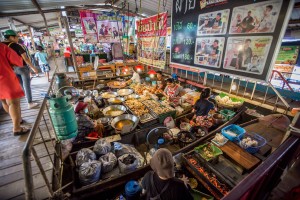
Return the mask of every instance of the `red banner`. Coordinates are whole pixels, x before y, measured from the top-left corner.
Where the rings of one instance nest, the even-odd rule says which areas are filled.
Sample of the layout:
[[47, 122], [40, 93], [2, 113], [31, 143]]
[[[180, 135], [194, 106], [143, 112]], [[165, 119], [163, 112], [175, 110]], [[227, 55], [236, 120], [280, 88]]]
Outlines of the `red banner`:
[[163, 13], [161, 13], [157, 15], [152, 16], [148, 18], [142, 19], [136, 22], [137, 28], [137, 35], [139, 38], [143, 37], [162, 36], [166, 36], [167, 34], [167, 12]]

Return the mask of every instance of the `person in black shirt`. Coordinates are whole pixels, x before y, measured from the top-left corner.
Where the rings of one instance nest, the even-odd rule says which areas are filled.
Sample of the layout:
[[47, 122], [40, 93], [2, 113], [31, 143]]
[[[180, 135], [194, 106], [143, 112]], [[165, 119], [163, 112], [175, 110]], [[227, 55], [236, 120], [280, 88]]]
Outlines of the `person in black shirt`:
[[189, 191], [187, 186], [182, 180], [175, 178], [174, 163], [172, 155], [170, 151], [166, 149], [162, 148], [157, 150], [150, 161], [150, 165], [153, 170], [146, 173], [142, 181], [143, 194], [146, 192], [146, 200], [193, 200], [193, 198]]
[[18, 78], [22, 87], [25, 92], [28, 104], [28, 108], [31, 109], [37, 106], [38, 106], [38, 104], [32, 102], [32, 95], [30, 83], [30, 71], [29, 67], [36, 73], [38, 73], [38, 71], [33, 65], [31, 62], [27, 52], [26, 51], [22, 46], [18, 44], [19, 38], [19, 37], [15, 31], [11, 30], [7, 30], [6, 32], [5, 30], [4, 36], [6, 40], [5, 42], [2, 42], [12, 49], [20, 56], [23, 58], [23, 67], [14, 67], [14, 71]]
[[216, 108], [215, 107], [214, 104], [210, 101], [207, 99], [210, 97], [211, 93], [211, 89], [210, 88], [206, 88], [201, 92], [200, 99], [195, 103], [194, 107], [193, 112], [195, 112], [195, 114], [194, 118], [198, 116], [204, 116], [208, 115], [209, 111]]

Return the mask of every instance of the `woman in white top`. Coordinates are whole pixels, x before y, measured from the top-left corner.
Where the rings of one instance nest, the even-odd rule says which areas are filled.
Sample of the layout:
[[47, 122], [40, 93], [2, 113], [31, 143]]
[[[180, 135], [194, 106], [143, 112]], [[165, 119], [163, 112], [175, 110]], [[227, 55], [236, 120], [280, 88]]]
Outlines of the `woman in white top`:
[[140, 76], [133, 67], [132, 69], [132, 74], [133, 72], [132, 78], [127, 81], [126, 83], [128, 84], [132, 83], [136, 83], [140, 84], [141, 82]]

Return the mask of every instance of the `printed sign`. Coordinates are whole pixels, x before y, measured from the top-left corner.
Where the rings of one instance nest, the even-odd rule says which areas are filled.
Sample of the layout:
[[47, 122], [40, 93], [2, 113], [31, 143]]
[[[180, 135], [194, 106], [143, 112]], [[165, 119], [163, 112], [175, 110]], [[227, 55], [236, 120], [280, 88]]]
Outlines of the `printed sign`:
[[137, 30], [138, 42], [137, 47], [138, 57], [138, 61], [144, 64], [162, 68], [166, 65], [166, 47], [167, 25], [167, 13], [160, 13], [159, 15], [155, 15], [151, 17], [137, 21]]
[[[258, 80], [267, 80], [276, 60], [277, 52], [280, 47], [287, 23], [293, 7], [293, 0], [268, 0], [270, 1], [259, 0], [174, 0], [172, 10], [172, 31], [170, 55], [170, 64], [179, 68], [195, 68], [225, 74], [231, 74]], [[277, 63], [294, 62], [290, 59], [285, 60], [280, 56], [281, 61], [277, 60]]]

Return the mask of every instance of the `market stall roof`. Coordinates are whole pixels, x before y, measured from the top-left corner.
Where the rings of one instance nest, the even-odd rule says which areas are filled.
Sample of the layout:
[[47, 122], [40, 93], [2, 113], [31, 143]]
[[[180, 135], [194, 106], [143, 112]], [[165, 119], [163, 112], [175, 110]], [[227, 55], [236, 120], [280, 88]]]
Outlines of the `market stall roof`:
[[[59, 12], [65, 10], [69, 11], [73, 10], [84, 9], [112, 11], [114, 9], [121, 9], [123, 4], [124, 0], [113, 0], [113, 8], [111, 5], [112, 0], [70, 0], [66, 1], [60, 0], [20, 0], [16, 1], [8, 0], [1, 0], [0, 3], [1, 10], [0, 11], [0, 31], [4, 31], [4, 30], [9, 28], [8, 23], [8, 17], [13, 17], [14, 23], [19, 30], [26, 30], [28, 25], [29, 25], [37, 29], [45, 28], [45, 23], [44, 25], [43, 19], [38, 10], [35, 6], [33, 2], [36, 1], [45, 14], [49, 27], [58, 26], [58, 18]], [[172, 0], [160, 0], [160, 7], [158, 8], [159, 0], [142, 0], [142, 7], [139, 0], [126, 0], [129, 4], [129, 10], [135, 14], [137, 7], [138, 11], [139, 16], [150, 16], [158, 13], [159, 12], [167, 11], [169, 16], [171, 15], [172, 7]], [[300, 29], [300, 0], [295, 0], [295, 7], [291, 16], [291, 20], [289, 26], [290, 29]], [[122, 9], [126, 12], [128, 8], [127, 6]], [[168, 21], [168, 26], [170, 26], [170, 17]]]
[[[0, 3], [1, 10], [0, 13], [0, 30], [4, 30], [9, 28], [8, 23], [8, 17], [13, 17], [14, 25], [20, 30], [26, 30], [28, 25], [38, 29], [46, 27], [43, 21], [43, 18], [34, 4], [34, 1], [36, 1], [45, 14], [46, 19], [48, 23], [48, 26], [58, 26], [58, 18], [59, 12], [64, 10], [68, 11], [72, 10], [85, 9], [100, 10], [111, 11], [114, 9], [121, 9], [123, 5], [124, 0], [114, 0], [113, 7], [110, 0], [70, 0], [66, 1], [60, 0], [20, 0], [16, 1], [6, 0], [1, 0]], [[143, 0], [140, 7], [140, 1], [128, 0], [129, 6], [129, 10], [134, 13], [136, 12], [136, 8], [138, 8], [138, 14], [142, 16], [148, 16], [153, 15], [158, 13], [158, 1], [148, 0]], [[161, 0], [159, 11], [161, 12], [166, 11], [171, 14], [172, 0]], [[127, 6], [123, 8], [126, 13], [128, 8]]]

